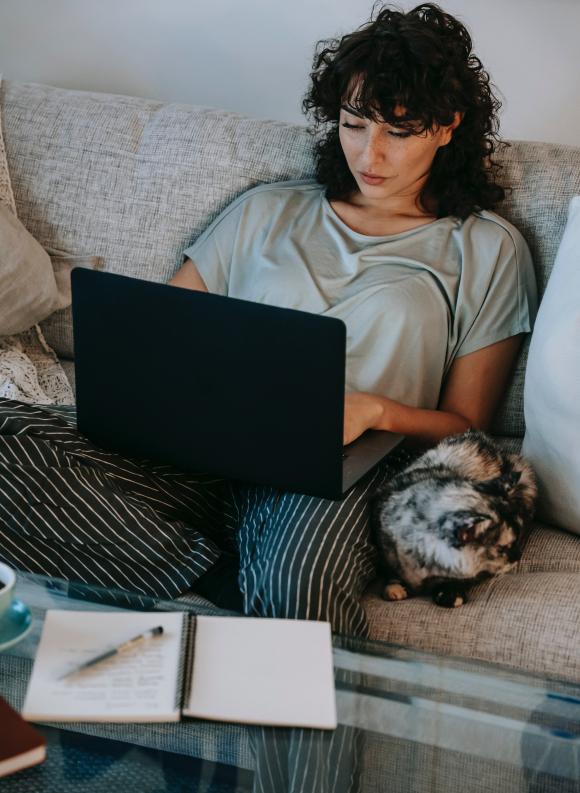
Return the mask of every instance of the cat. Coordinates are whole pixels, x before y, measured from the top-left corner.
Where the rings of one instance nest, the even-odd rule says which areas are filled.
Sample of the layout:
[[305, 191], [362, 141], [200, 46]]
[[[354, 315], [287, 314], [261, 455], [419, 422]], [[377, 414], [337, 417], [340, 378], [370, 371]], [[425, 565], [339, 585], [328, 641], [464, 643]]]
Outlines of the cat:
[[484, 578], [505, 573], [512, 569], [521, 557], [521, 544], [535, 511], [537, 483], [533, 470], [523, 457], [503, 450], [483, 431], [471, 429], [463, 433], [447, 437], [423, 453], [376, 491], [370, 498], [371, 526], [384, 561], [387, 582], [382, 596], [388, 600], [399, 600], [415, 594], [431, 594], [434, 604], [445, 607], [458, 607], [467, 601], [467, 590]]

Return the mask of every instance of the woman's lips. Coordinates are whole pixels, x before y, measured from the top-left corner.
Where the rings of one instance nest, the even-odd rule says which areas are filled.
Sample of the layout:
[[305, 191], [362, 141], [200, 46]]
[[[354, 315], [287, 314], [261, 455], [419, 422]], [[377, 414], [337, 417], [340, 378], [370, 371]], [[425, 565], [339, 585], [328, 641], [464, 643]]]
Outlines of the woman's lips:
[[385, 181], [385, 177], [370, 176], [360, 171], [360, 175], [364, 182], [370, 185], [377, 185], [382, 183]]

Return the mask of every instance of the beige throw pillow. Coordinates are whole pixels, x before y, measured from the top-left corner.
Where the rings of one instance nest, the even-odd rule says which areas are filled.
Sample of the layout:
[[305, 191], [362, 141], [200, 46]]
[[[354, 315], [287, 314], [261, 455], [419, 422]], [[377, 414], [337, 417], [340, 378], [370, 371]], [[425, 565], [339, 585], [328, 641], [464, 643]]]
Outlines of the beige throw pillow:
[[4, 204], [0, 204], [0, 336], [11, 335], [25, 330], [44, 319], [55, 310], [66, 305], [67, 295], [60, 295], [50, 257], [19, 220]]

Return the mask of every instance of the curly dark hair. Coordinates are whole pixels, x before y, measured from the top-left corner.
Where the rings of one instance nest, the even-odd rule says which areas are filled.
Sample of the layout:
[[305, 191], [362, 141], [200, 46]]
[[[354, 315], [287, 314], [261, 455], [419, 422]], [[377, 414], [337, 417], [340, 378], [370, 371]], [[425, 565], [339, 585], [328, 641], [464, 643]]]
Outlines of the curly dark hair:
[[497, 112], [502, 104], [492, 91], [489, 75], [472, 51], [471, 37], [463, 24], [434, 4], [426, 2], [406, 13], [384, 6], [375, 18], [343, 38], [318, 41], [316, 46], [310, 87], [302, 102], [303, 112], [315, 120], [308, 130], [317, 138], [315, 146], [317, 180], [326, 187], [326, 199], [345, 199], [358, 189], [340, 145], [338, 125], [341, 105], [346, 103], [361, 116], [377, 121], [382, 121], [417, 134], [452, 124], [456, 112], [462, 113], [462, 121], [454, 131], [450, 142], [438, 149], [428, 178], [419, 196], [420, 203], [439, 217], [451, 215], [464, 219], [473, 211], [491, 208], [504, 198], [504, 189], [494, 180], [500, 165], [490, 159], [500, 144]]

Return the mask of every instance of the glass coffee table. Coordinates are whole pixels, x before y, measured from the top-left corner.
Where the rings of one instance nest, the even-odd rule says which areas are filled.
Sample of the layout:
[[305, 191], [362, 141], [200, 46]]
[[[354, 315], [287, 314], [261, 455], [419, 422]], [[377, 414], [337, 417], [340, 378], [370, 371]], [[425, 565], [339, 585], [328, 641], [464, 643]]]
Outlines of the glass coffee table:
[[[197, 791], [205, 793], [236, 793], [244, 791], [311, 793], [443, 793], [580, 791], [580, 685], [533, 677], [494, 665], [414, 651], [386, 643], [336, 637], [333, 642], [339, 729], [328, 731], [252, 727], [190, 719], [174, 724], [95, 724], [85, 723], [38, 725], [48, 743], [46, 762], [0, 780], [1, 793], [55, 791], [151, 793]], [[22, 705], [45, 613], [48, 608], [83, 610], [111, 610], [122, 608], [159, 611], [188, 610], [201, 614], [229, 614], [198, 601], [169, 601], [20, 573], [15, 595], [30, 608], [32, 627], [24, 639], [0, 652], [0, 693], [18, 710]]]

